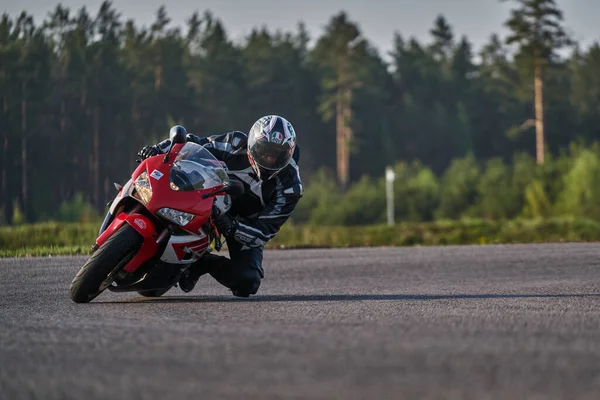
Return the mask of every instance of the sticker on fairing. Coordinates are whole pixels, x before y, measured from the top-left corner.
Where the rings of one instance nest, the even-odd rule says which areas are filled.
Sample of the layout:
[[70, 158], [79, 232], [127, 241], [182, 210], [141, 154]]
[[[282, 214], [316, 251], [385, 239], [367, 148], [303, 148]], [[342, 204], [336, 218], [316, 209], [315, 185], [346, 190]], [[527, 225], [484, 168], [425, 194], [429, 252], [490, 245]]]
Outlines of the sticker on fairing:
[[157, 180], [159, 180], [161, 179], [163, 175], [164, 174], [157, 170], [155, 170], [149, 175], [152, 177]]
[[146, 229], [147, 225], [146, 225], [145, 221], [139, 218], [135, 218], [134, 221], [135, 224], [141, 229]]

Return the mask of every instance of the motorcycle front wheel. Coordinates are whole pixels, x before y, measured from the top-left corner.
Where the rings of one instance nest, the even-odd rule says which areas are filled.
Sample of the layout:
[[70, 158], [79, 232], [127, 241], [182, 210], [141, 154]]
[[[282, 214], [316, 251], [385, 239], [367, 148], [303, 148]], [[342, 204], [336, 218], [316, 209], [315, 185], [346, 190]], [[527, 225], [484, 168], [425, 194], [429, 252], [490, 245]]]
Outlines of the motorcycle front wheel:
[[70, 287], [70, 296], [72, 300], [77, 303], [88, 303], [99, 295], [113, 283], [115, 275], [137, 254], [143, 242], [142, 236], [132, 228], [129, 224], [125, 223], [101, 246], [95, 251], [89, 259], [79, 271], [73, 280]]

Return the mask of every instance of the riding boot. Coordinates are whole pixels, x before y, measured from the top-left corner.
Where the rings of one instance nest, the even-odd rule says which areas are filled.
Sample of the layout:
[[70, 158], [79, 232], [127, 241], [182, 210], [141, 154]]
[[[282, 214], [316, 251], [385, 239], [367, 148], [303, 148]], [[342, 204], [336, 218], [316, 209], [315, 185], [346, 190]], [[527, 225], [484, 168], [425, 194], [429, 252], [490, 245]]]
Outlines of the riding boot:
[[233, 295], [241, 297], [248, 297], [249, 295], [256, 294], [264, 274], [260, 262], [262, 259], [262, 248], [255, 248], [249, 251], [245, 251], [241, 257], [239, 253], [234, 250], [233, 254], [239, 257], [233, 260], [227, 257], [210, 254], [204, 256], [198, 261], [188, 268], [189, 273], [181, 278], [179, 282], [180, 288], [186, 293], [192, 290], [201, 276], [208, 273], [218, 282], [231, 290]]
[[228, 260], [226, 257], [209, 254], [205, 254], [201, 259], [192, 264], [182, 275], [179, 281], [179, 286], [183, 292], [187, 293], [193, 290], [200, 277], [208, 273], [210, 273], [220, 266], [222, 259]]

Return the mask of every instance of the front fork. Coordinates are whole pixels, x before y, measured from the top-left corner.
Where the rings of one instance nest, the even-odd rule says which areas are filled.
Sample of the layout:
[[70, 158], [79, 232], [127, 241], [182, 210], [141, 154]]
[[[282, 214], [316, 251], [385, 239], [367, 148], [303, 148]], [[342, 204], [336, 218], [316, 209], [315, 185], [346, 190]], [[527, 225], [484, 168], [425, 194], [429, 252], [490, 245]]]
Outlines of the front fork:
[[113, 216], [109, 209], [106, 215], [104, 220], [100, 228], [98, 235], [99, 236], [104, 232], [109, 225], [113, 217]]
[[[102, 223], [98, 233], [97, 237], [100, 237], [104, 231], [108, 228], [113, 219], [112, 212], [108, 211]], [[99, 247], [98, 243], [94, 243], [91, 247], [91, 253], [94, 253]]]

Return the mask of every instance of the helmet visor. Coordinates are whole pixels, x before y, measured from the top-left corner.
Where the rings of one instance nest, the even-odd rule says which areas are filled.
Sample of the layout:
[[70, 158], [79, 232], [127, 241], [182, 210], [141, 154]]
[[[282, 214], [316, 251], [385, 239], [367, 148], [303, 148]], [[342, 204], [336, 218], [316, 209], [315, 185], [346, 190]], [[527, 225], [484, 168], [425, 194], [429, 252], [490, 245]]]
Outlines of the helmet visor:
[[250, 147], [249, 152], [251, 157], [258, 166], [268, 170], [275, 171], [285, 167], [291, 160], [294, 150], [287, 145], [275, 145], [274, 143], [262, 141], [257, 141]]

